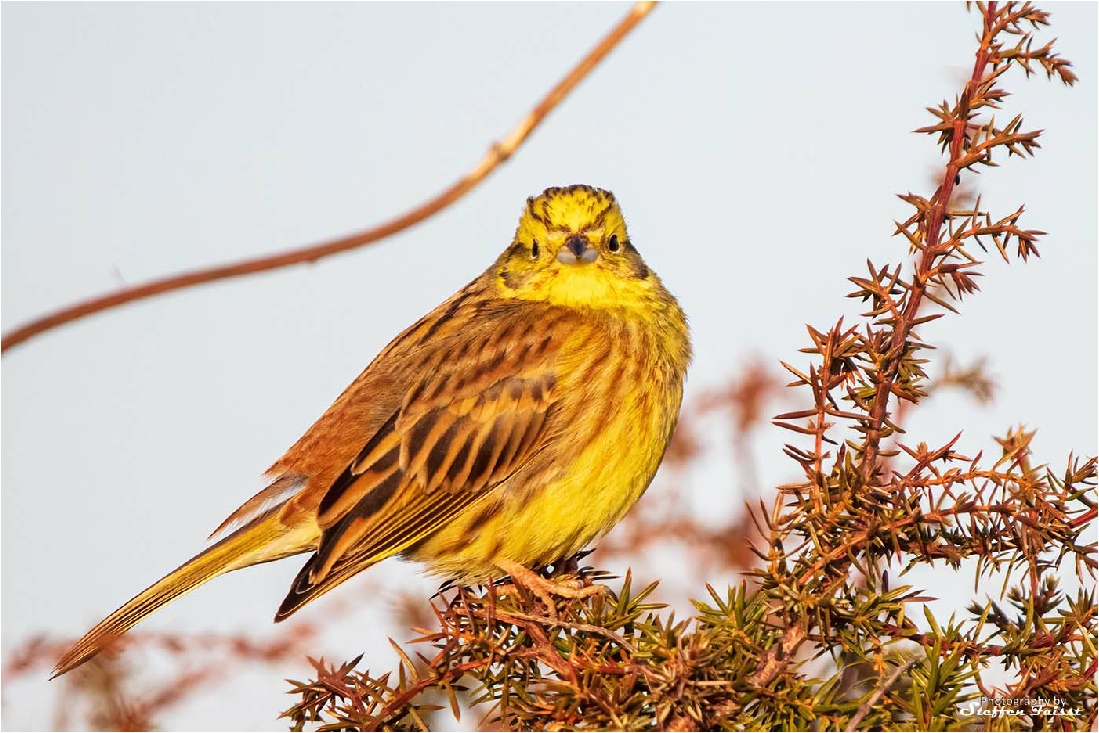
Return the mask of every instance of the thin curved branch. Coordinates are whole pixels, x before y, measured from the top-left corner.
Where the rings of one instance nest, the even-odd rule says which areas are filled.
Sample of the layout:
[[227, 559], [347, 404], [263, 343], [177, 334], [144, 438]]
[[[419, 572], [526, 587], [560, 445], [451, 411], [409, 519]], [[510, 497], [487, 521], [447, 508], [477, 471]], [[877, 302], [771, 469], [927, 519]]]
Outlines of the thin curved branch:
[[590, 50], [570, 72], [550, 90], [525, 118], [500, 141], [495, 143], [477, 165], [461, 178], [433, 198], [394, 218], [370, 229], [285, 252], [176, 274], [85, 300], [37, 318], [5, 334], [0, 342], [0, 352], [7, 352], [10, 348], [52, 329], [90, 315], [149, 297], [209, 282], [261, 272], [299, 263], [313, 262], [325, 257], [373, 243], [413, 226], [453, 204], [475, 187], [512, 155], [555, 107], [586, 77], [655, 6], [656, 2], [637, 2], [616, 26]]

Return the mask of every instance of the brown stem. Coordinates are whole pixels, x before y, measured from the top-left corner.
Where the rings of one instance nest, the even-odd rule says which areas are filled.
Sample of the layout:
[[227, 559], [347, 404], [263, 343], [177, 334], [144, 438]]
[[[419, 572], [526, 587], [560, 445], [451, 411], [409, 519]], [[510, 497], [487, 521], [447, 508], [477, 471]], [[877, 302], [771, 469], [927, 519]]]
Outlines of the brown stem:
[[[578, 631], [583, 631], [602, 635], [614, 641], [632, 654], [636, 654], [636, 649], [623, 637], [615, 632], [600, 626], [542, 616], [530, 615], [512, 611], [496, 611], [494, 617], [505, 623], [516, 623], [520, 620], [548, 626], [557, 626]], [[484, 611], [473, 612], [479, 617], [489, 620], [489, 615]]]
[[871, 413], [870, 427], [860, 465], [861, 478], [864, 486], [869, 485], [877, 465], [882, 430], [888, 413], [889, 397], [894, 387], [895, 377], [909, 336], [928, 288], [927, 279], [935, 261], [944, 252], [940, 241], [940, 232], [954, 187], [961, 169], [960, 165], [972, 97], [984, 77], [990, 58], [991, 44], [998, 30], [995, 24], [998, 3], [994, 0], [986, 6], [984, 14], [984, 30], [971, 75], [960, 97], [956, 115], [954, 119], [949, 159], [945, 167], [942, 181], [936, 191], [928, 215], [928, 224], [924, 247], [917, 261], [911, 289], [902, 317], [898, 321], [893, 332], [886, 361], [881, 370], [883, 379], [878, 384]]
[[902, 665], [897, 667], [886, 681], [879, 685], [872, 696], [865, 701], [859, 708], [848, 724], [847, 731], [857, 731], [858, 726], [870, 711], [872, 707], [878, 704], [883, 696], [895, 685], [898, 680], [917, 660], [913, 658]]
[[84, 300], [39, 317], [5, 334], [0, 342], [0, 354], [33, 337], [75, 320], [128, 303], [180, 289], [224, 279], [257, 273], [299, 263], [314, 262], [322, 258], [373, 243], [413, 226], [453, 204], [475, 187], [512, 155], [555, 107], [584, 79], [655, 6], [656, 2], [637, 2], [616, 26], [588, 52], [574, 68], [546, 94], [527, 116], [500, 141], [493, 144], [481, 161], [469, 172], [435, 197], [404, 213], [371, 229], [281, 253], [180, 273]]

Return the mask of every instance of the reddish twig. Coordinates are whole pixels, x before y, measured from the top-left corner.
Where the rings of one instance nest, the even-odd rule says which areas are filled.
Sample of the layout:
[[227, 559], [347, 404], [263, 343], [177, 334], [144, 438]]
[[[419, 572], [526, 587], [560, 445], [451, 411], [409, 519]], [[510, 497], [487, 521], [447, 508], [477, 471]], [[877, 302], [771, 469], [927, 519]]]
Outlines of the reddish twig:
[[917, 260], [910, 295], [903, 313], [892, 333], [887, 365], [882, 368], [884, 379], [878, 384], [871, 414], [871, 425], [861, 463], [861, 475], [864, 487], [869, 485], [877, 463], [882, 429], [885, 423], [896, 372], [928, 288], [928, 277], [935, 261], [942, 252], [940, 232], [954, 188], [957, 184], [962, 167], [961, 162], [972, 97], [984, 78], [991, 57], [990, 48], [996, 34], [997, 1], [993, 0], [986, 6], [984, 14], [984, 31], [971, 74], [961, 95], [950, 146], [950, 153], [941, 182], [932, 199], [925, 240], [925, 246]]
[[81, 318], [125, 304], [196, 285], [252, 274], [300, 263], [313, 262], [328, 256], [371, 244], [409, 228], [450, 206], [474, 188], [513, 154], [556, 106], [588, 75], [655, 6], [656, 2], [637, 2], [627, 14], [501, 141], [494, 143], [479, 163], [469, 172], [435, 197], [392, 219], [368, 230], [281, 253], [176, 274], [82, 301], [37, 318], [5, 334], [0, 342], [1, 353], [35, 336]]
[[[931, 201], [924, 245], [917, 260], [910, 295], [903, 311], [896, 320], [885, 361], [880, 370], [882, 377], [875, 390], [865, 442], [865, 449], [860, 458], [859, 470], [862, 487], [870, 487], [877, 471], [882, 436], [889, 412], [889, 399], [893, 392], [898, 370], [924, 298], [929, 287], [929, 275], [944, 246], [940, 241], [942, 225], [945, 219], [949, 202], [960, 172], [971, 102], [985, 76], [991, 57], [991, 46], [999, 29], [995, 26], [998, 15], [997, 2], [993, 1], [980, 8], [983, 16], [983, 31], [971, 74], [960, 97], [947, 161], [941, 181]], [[762, 687], [769, 685], [782, 671], [806, 637], [805, 630], [797, 626], [789, 626], [779, 641], [763, 657], [751, 681]], [[826, 555], [821, 562], [828, 563], [845, 555], [850, 542], [841, 547]], [[820, 458], [823, 414], [818, 414], [816, 456]], [[829, 355], [822, 346], [821, 353], [825, 370], [829, 365]], [[781, 499], [775, 502], [777, 513]], [[822, 408], [818, 394], [818, 411]]]

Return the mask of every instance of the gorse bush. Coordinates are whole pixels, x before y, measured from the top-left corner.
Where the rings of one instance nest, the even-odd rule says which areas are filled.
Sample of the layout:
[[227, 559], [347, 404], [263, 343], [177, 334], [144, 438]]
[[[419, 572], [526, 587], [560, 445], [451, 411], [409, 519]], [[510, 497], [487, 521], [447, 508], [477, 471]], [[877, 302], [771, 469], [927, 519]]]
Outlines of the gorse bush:
[[[994, 117], [1008, 95], [1002, 86], [1012, 69], [1075, 82], [1069, 63], [1033, 37], [1049, 18], [1030, 4], [976, 4], [982, 27], [971, 76], [956, 98], [929, 109], [935, 122], [917, 131], [936, 137], [947, 159], [932, 195], [903, 194], [912, 216], [896, 225], [912, 258], [883, 266], [868, 261], [866, 273], [849, 278], [866, 310], [858, 323], [809, 328], [808, 367], [784, 363], [806, 406], [775, 417], [793, 435], [784, 452], [801, 467], [802, 480], [779, 487], [773, 503], [751, 508], [757, 563], [743, 583], [722, 593], [708, 586], [691, 619], [678, 620], [648, 600], [653, 584], [636, 593], [628, 576], [611, 596], [561, 601], [553, 609], [515, 586], [449, 590], [435, 605], [434, 629], [424, 630], [412, 654], [396, 645], [401, 661], [395, 672], [358, 671], [359, 659], [333, 667], [317, 661], [315, 679], [293, 683], [297, 702], [283, 714], [296, 729], [427, 729], [440, 707], [458, 714], [469, 704], [487, 725], [508, 729], [756, 730], [777, 729], [1093, 729], [1096, 723], [1095, 551], [1096, 459], [1070, 456], [1057, 468], [1033, 460], [1030, 431], [1007, 428], [998, 456], [966, 455], [961, 433], [942, 445], [928, 445], [903, 433], [898, 415], [948, 383], [987, 398], [987, 381], [978, 370], [949, 371], [935, 384], [926, 375], [930, 347], [917, 330], [944, 315], [956, 316], [960, 300], [975, 293], [982, 256], [990, 252], [1008, 261], [1036, 256], [1039, 231], [1022, 227], [1023, 207], [1004, 215], [983, 210], [980, 199], [959, 192], [961, 181], [995, 165], [998, 157], [1034, 155], [1040, 136], [1016, 116], [1001, 126]], [[929, 596], [895, 580], [916, 566], [944, 566], [973, 575], [974, 599], [960, 616], [939, 620], [922, 604]], [[1074, 572], [1080, 589], [1061, 590], [1059, 577]], [[584, 569], [579, 578], [590, 583], [602, 576]], [[992, 680], [1011, 678], [1005, 689]]]

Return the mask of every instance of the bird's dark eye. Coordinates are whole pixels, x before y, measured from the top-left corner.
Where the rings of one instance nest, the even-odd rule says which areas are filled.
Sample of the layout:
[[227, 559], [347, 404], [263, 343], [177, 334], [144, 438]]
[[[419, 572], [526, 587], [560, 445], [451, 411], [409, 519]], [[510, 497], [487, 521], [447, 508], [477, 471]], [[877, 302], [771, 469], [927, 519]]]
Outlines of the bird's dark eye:
[[618, 237], [616, 234], [612, 234], [608, 241], [608, 250], [611, 252], [618, 252], [620, 249], [620, 245]]
[[536, 240], [532, 240], [531, 249], [531, 255], [532, 259], [538, 259], [540, 255], [540, 251], [539, 244]]

